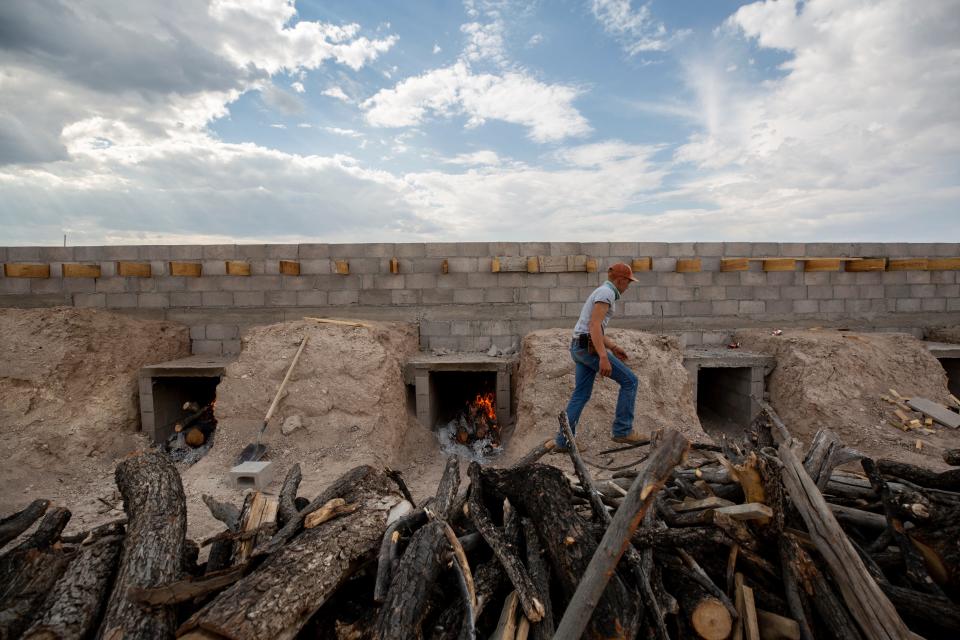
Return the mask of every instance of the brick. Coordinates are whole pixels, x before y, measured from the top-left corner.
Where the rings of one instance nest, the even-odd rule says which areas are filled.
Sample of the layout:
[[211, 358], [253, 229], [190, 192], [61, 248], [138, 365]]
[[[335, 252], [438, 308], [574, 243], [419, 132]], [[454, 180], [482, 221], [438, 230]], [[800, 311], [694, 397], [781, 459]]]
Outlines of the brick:
[[885, 289], [883, 285], [861, 285], [860, 290], [859, 297], [866, 299], [880, 299], [885, 297]]
[[896, 312], [917, 312], [921, 310], [922, 300], [917, 298], [900, 298], [896, 300]]
[[106, 306], [109, 308], [137, 308], [138, 294], [130, 293], [115, 293], [117, 294], [108, 293], [106, 296]]
[[483, 302], [483, 289], [456, 289], [454, 292], [454, 302], [458, 304], [474, 304]]
[[216, 324], [207, 324], [205, 330], [205, 338], [219, 340], [232, 339], [238, 337], [239, 333], [239, 329], [236, 325]]
[[927, 312], [942, 312], [946, 311], [946, 298], [924, 298], [921, 303], [921, 310]]
[[454, 293], [455, 289], [450, 288], [446, 289], [423, 289], [421, 295], [421, 302], [426, 305], [441, 304], [449, 304], [453, 303]]
[[347, 290], [345, 291], [332, 291], [328, 293], [328, 304], [339, 306], [355, 304], [359, 303], [359, 291], [355, 290]]
[[[150, 281], [155, 285], [153, 290], [170, 292], [173, 291], [186, 291], [188, 287], [187, 283], [193, 281], [190, 279], [167, 276], [152, 278]], [[135, 281], [138, 288], [145, 283], [142, 281]]]
[[392, 303], [392, 296], [390, 290], [361, 290], [359, 293], [359, 304], [368, 305], [378, 305], [376, 306], [389, 305]]
[[915, 284], [910, 286], [910, 297], [915, 298], [931, 298], [936, 296], [936, 285], [930, 284]]
[[410, 305], [419, 304], [420, 290], [402, 289], [391, 290], [391, 300], [393, 305]]
[[170, 295], [170, 306], [175, 307], [197, 307], [202, 306], [202, 293], [198, 292], [172, 292]]
[[681, 313], [685, 316], [707, 316], [712, 314], [712, 302], [706, 301], [688, 301], [681, 304]]
[[579, 292], [577, 288], [551, 288], [549, 294], [549, 302], [580, 302], [579, 297]]
[[819, 300], [819, 311], [822, 313], [843, 313], [845, 305], [843, 300]]
[[829, 285], [814, 285], [807, 287], [807, 297], [810, 299], [829, 299], [833, 298], [833, 286]]
[[795, 313], [817, 313], [819, 310], [819, 301], [815, 300], [793, 300], [793, 309]]
[[234, 304], [238, 307], [260, 307], [265, 305], [265, 291], [239, 291], [234, 293]]
[[265, 294], [265, 306], [296, 306], [297, 302], [297, 291], [267, 291]]
[[232, 292], [214, 291], [206, 291], [202, 293], [202, 303], [204, 307], [226, 307], [233, 306], [233, 302], [234, 300]]
[[102, 293], [77, 293], [73, 295], [73, 303], [75, 307], [88, 308], [102, 308], [106, 306], [106, 295]]
[[743, 314], [759, 314], [765, 312], [765, 302], [756, 300], [740, 300], [738, 313]]
[[927, 284], [931, 282], [931, 273], [922, 271], [907, 271], [905, 274], [907, 284]]
[[304, 291], [297, 291], [297, 306], [325, 306], [328, 302], [328, 294], [326, 291], [310, 290]]
[[685, 287], [682, 288], [678, 287], [671, 287], [667, 289], [667, 301], [691, 301], [694, 299], [693, 290]]
[[222, 345], [221, 341], [215, 340], [193, 340], [191, 344], [192, 353], [196, 355], [222, 355]]
[[668, 251], [668, 255], [672, 257], [688, 257], [696, 255], [695, 244], [691, 242], [675, 242], [669, 244]]
[[170, 306], [169, 294], [165, 293], [139, 293], [137, 299], [137, 306], [141, 308], [166, 308]]

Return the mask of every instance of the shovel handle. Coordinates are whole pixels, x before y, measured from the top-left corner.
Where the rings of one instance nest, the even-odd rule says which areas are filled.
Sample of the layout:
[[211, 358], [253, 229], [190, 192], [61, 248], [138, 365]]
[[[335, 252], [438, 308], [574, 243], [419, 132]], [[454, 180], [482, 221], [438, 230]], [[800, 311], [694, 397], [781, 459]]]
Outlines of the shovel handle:
[[261, 433], [265, 429], [268, 422], [272, 416], [279, 402], [281, 395], [291, 376], [294, 368], [307, 342], [307, 336], [303, 336], [300, 345], [274, 398], [264, 418]]

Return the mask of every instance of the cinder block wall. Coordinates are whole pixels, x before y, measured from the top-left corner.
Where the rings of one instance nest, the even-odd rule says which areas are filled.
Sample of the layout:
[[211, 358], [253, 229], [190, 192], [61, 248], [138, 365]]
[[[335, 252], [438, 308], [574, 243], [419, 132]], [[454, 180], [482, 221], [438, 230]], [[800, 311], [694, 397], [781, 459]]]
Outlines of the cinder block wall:
[[[919, 333], [924, 326], [960, 323], [960, 243], [914, 244], [842, 243], [654, 243], [640, 242], [550, 243], [464, 243], [49, 247], [0, 247], [0, 306], [25, 307], [64, 305], [104, 308], [147, 317], [172, 319], [191, 326], [194, 353], [238, 353], [244, 328], [312, 315], [419, 322], [423, 348], [475, 351], [514, 346], [528, 331], [550, 327], [572, 327], [585, 296], [604, 279], [607, 265], [650, 257], [650, 271], [637, 271], [638, 282], [625, 295], [614, 326], [680, 333], [685, 344], [723, 342], [735, 328], [754, 326], [841, 326], [863, 329], [897, 329]], [[494, 258], [504, 266], [526, 263], [516, 257], [576, 256], [587, 257], [588, 270], [551, 272], [493, 271]], [[852, 272], [849, 261], [841, 261], [835, 270], [810, 271], [808, 258], [877, 257], [892, 259], [880, 271]], [[788, 271], [766, 270], [762, 258], [800, 257]], [[117, 275], [125, 263], [150, 266], [148, 278]], [[171, 276], [172, 262], [199, 266], [199, 276]], [[281, 274], [280, 260], [296, 263], [300, 275]], [[227, 261], [235, 261], [250, 275], [227, 275]], [[753, 258], [740, 271], [730, 271], [730, 258]], [[677, 272], [691, 266], [677, 260], [700, 258], [699, 271]], [[89, 270], [76, 270], [76, 264], [99, 269], [99, 277], [90, 277]], [[398, 273], [391, 273], [391, 259], [397, 260]]]

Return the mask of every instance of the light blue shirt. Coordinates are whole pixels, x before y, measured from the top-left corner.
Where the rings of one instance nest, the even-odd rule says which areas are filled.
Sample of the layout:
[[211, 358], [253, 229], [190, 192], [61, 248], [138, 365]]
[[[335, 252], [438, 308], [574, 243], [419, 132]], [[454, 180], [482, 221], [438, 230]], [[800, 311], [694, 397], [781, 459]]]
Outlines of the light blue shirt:
[[573, 332], [575, 337], [584, 334], [589, 334], [589, 323], [593, 312], [594, 304], [598, 302], [603, 302], [609, 305], [605, 316], [602, 321], [602, 327], [603, 331], [614, 314], [614, 302], [620, 298], [620, 293], [612, 282], [606, 281], [589, 295], [581, 310], [579, 317]]

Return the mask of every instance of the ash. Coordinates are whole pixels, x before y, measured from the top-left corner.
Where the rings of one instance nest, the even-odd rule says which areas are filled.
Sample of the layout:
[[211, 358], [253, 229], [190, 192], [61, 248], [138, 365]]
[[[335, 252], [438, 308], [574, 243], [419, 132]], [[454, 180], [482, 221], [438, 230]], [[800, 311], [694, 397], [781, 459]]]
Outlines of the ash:
[[178, 433], [172, 439], [179, 437], [181, 442], [168, 447], [167, 453], [169, 457], [173, 462], [182, 464], [186, 466], [191, 466], [200, 460], [213, 446], [215, 433], [211, 433], [204, 443], [201, 447], [193, 448], [182, 441], [183, 437], [183, 433]]
[[450, 421], [446, 424], [438, 427], [436, 432], [441, 449], [444, 453], [456, 455], [469, 460], [483, 464], [489, 462], [503, 453], [502, 446], [494, 443], [490, 436], [484, 437], [467, 444], [461, 444], [455, 439], [461, 422], [466, 420], [463, 415]]

